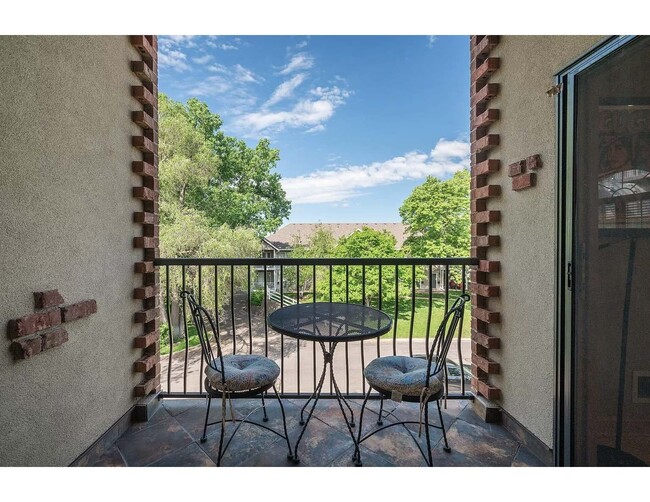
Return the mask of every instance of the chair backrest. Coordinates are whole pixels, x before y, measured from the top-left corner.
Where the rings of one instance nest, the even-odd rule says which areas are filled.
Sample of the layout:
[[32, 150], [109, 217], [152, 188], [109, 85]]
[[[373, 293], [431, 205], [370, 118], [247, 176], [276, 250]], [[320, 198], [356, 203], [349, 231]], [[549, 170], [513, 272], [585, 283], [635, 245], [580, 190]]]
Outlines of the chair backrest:
[[[183, 290], [180, 295], [182, 299], [187, 300], [190, 307], [193, 322], [197, 331], [206, 363], [208, 365], [217, 371], [222, 372], [223, 364], [223, 358], [218, 331], [214, 320], [207, 310], [201, 305], [197, 301], [191, 291]], [[212, 332], [217, 348], [217, 356], [221, 364], [217, 367], [207, 327], [209, 325]], [[183, 311], [186, 305], [183, 301]]]
[[470, 299], [469, 295], [465, 294], [461, 294], [445, 314], [440, 324], [428, 354], [427, 379], [427, 385], [428, 387], [430, 377], [437, 374], [445, 368], [447, 356], [451, 344], [456, 333], [461, 327], [465, 309], [465, 305]]

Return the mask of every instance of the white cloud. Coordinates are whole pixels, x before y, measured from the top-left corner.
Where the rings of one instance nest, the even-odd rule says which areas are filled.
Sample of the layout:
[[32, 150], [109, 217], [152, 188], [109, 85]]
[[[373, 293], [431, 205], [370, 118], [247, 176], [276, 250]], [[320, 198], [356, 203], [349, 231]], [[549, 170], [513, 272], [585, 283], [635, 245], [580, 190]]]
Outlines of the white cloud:
[[319, 124], [305, 131], [305, 133], [314, 133], [323, 131], [327, 128], [322, 124]]
[[303, 41], [297, 43], [295, 46], [296, 49], [301, 49], [307, 46], [308, 45], [308, 41], [307, 40], [303, 40]]
[[161, 67], [169, 67], [174, 69], [177, 71], [186, 71], [190, 69], [189, 65], [186, 62], [186, 55], [178, 50], [170, 50], [168, 51], [159, 51], [158, 60]]
[[229, 67], [217, 63], [212, 65], [208, 68], [210, 71], [224, 75], [233, 80], [234, 82], [242, 84], [251, 83], [259, 83], [265, 80], [248, 69], [239, 64]]
[[376, 162], [366, 165], [357, 165], [313, 172], [308, 174], [282, 180], [283, 187], [293, 204], [309, 204], [341, 202], [364, 194], [364, 190], [378, 186], [391, 184], [410, 179], [423, 179], [429, 176], [445, 177], [461, 169], [468, 169], [470, 153], [469, 143], [460, 141], [449, 141], [443, 138], [439, 140], [433, 150], [428, 154], [413, 152], [381, 162]]
[[430, 35], [426, 38], [428, 38], [428, 47], [431, 48], [437, 39], [438, 37], [434, 35]]
[[212, 56], [208, 54], [205, 55], [200, 57], [196, 57], [192, 58], [193, 61], [198, 64], [205, 64], [212, 60]]
[[307, 53], [302, 52], [293, 56], [291, 60], [279, 73], [282, 75], [286, 75], [296, 71], [300, 71], [309, 69], [313, 66], [314, 62], [313, 57]]
[[268, 107], [273, 105], [279, 102], [292, 96], [295, 89], [306, 79], [306, 74], [300, 72], [290, 79], [283, 82], [278, 86], [272, 95], [264, 105], [264, 106]]
[[260, 111], [243, 115], [236, 121], [239, 127], [257, 132], [269, 129], [278, 131], [288, 127], [311, 127], [319, 125], [332, 117], [337, 107], [344, 103], [350, 93], [335, 86], [330, 88], [317, 87], [309, 92], [317, 99], [301, 99], [291, 110], [271, 112], [264, 109]]

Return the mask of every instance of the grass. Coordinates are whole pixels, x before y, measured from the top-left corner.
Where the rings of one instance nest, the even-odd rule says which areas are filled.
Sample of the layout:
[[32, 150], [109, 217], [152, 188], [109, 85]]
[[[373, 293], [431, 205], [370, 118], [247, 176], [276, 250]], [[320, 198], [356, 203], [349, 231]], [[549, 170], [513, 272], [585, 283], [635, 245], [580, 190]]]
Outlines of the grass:
[[[381, 338], [392, 338], [394, 334], [398, 338], [409, 338], [411, 331], [411, 316], [412, 304], [410, 298], [400, 298], [397, 319], [397, 327], [395, 332], [395, 301], [387, 301], [382, 304], [382, 310], [392, 317], [394, 321], [394, 328]], [[415, 312], [413, 324], [413, 338], [422, 338], [426, 336], [429, 302], [427, 295], [416, 295], [415, 302]], [[430, 337], [433, 337], [444, 315], [445, 307], [443, 293], [433, 293], [430, 329]], [[470, 306], [468, 302], [465, 308], [465, 313], [463, 324], [462, 338], [470, 338]], [[188, 325], [188, 347], [198, 346], [200, 343], [196, 329], [193, 325]], [[163, 328], [162, 332], [160, 354], [164, 355], [169, 354], [169, 340]], [[185, 340], [182, 339], [174, 343], [173, 352], [185, 350]], [[454, 291], [450, 291], [449, 306], [458, 297], [459, 293]], [[305, 295], [301, 303], [311, 302], [311, 295]], [[378, 308], [376, 302], [372, 307]]]

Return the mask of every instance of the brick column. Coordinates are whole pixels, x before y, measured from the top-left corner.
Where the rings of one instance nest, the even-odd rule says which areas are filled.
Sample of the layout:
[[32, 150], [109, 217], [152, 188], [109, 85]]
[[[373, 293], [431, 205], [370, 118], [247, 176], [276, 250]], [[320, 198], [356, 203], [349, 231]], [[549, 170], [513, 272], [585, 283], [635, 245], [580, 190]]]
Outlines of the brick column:
[[500, 296], [500, 287], [490, 283], [490, 273], [500, 271], [500, 261], [490, 260], [490, 249], [500, 245], [500, 237], [490, 233], [490, 224], [501, 220], [501, 211], [490, 209], [490, 202], [501, 195], [501, 186], [494, 183], [491, 174], [498, 172], [502, 162], [490, 155], [493, 148], [500, 144], [500, 134], [490, 133], [491, 126], [500, 119], [499, 109], [490, 108], [490, 100], [500, 93], [500, 85], [493, 81], [493, 75], [500, 68], [500, 58], [490, 56], [491, 51], [499, 42], [499, 36], [475, 35], [470, 38], [471, 82], [470, 100], [471, 118], [471, 256], [480, 259], [479, 266], [471, 274], [472, 317], [471, 322], [472, 350], [472, 388], [475, 393], [491, 400], [498, 400], [501, 396], [501, 390], [490, 383], [490, 375], [499, 373], [500, 365], [489, 358], [489, 351], [500, 348], [500, 340], [490, 332], [490, 326], [500, 322], [500, 313], [491, 309], [490, 300]]
[[159, 299], [160, 285], [159, 274], [155, 271], [153, 260], [159, 256], [159, 205], [158, 164], [157, 51], [157, 36], [136, 35], [130, 37], [131, 43], [141, 55], [141, 59], [130, 62], [131, 68], [142, 84], [131, 87], [131, 95], [134, 99], [134, 109], [131, 115], [132, 121], [141, 128], [141, 134], [131, 138], [132, 146], [141, 151], [142, 160], [132, 162], [131, 171], [140, 176], [141, 184], [133, 188], [133, 197], [141, 201], [141, 211], [135, 212], [133, 216], [135, 222], [141, 225], [142, 235], [134, 238], [133, 246], [143, 251], [142, 261], [135, 263], [134, 272], [141, 277], [142, 285], [134, 290], [134, 298], [142, 300], [142, 310], [135, 314], [134, 322], [142, 325], [142, 333], [134, 338], [134, 347], [142, 349], [141, 357], [134, 362], [134, 372], [142, 373], [143, 379], [134, 389], [135, 396], [142, 397], [160, 391], [160, 310]]

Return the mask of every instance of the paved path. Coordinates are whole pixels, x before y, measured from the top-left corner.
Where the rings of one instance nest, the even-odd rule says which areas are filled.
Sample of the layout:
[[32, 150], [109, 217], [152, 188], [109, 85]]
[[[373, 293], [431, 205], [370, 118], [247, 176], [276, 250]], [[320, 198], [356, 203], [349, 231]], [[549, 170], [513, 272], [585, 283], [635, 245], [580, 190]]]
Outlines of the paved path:
[[[297, 341], [286, 336], [283, 337], [269, 330], [269, 355], [282, 369], [281, 381], [277, 383], [283, 392], [311, 392], [314, 387], [314, 379], [317, 382], [323, 367], [323, 359], [321, 347], [310, 342], [301, 341], [299, 351], [297, 347]], [[346, 344], [339, 344], [335, 350], [333, 366], [339, 387], [344, 392], [363, 392], [362, 368], [378, 356], [376, 339], [363, 342], [363, 360], [361, 352], [361, 342], [349, 342], [346, 355]], [[199, 392], [203, 381], [200, 347], [189, 348], [187, 356], [187, 371], [185, 371], [185, 351], [173, 354], [169, 379], [172, 392]], [[168, 389], [169, 355], [162, 355], [161, 360], [161, 380], [163, 391]], [[393, 355], [393, 339], [381, 339], [379, 350], [380, 356]], [[409, 355], [409, 339], [397, 339], [395, 345], [397, 355]], [[461, 350], [464, 362], [470, 365], [471, 357], [470, 339], [462, 339]], [[264, 336], [253, 336], [253, 353], [264, 354]], [[414, 355], [425, 353], [425, 339], [413, 339], [412, 349]], [[458, 362], [457, 342], [455, 340], [450, 349], [448, 358]], [[237, 348], [239, 353], [248, 353], [248, 342]], [[326, 376], [324, 391], [329, 391], [329, 376]], [[186, 372], [187, 382], [185, 388], [182, 381]], [[314, 375], [314, 359], [316, 364], [316, 375]], [[346, 356], [348, 361], [346, 373]]]

